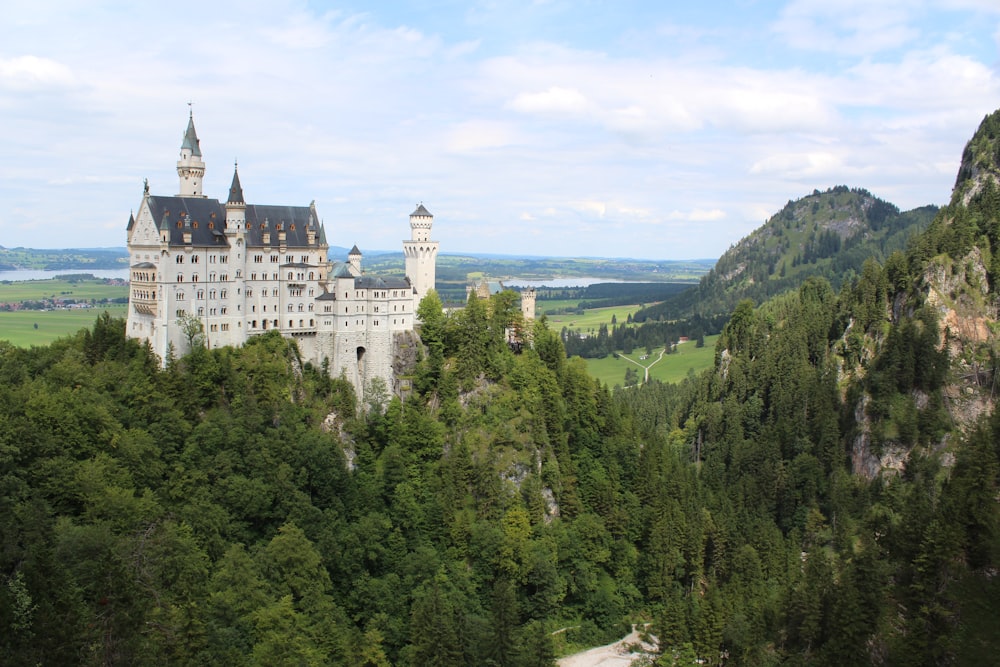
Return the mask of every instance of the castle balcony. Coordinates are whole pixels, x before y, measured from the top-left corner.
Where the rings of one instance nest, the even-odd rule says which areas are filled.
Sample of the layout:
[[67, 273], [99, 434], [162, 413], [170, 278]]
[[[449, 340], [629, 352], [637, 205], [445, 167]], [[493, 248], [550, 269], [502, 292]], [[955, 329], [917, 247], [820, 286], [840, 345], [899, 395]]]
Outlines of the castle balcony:
[[137, 299], [133, 298], [131, 301], [131, 306], [136, 313], [156, 317], [157, 313], [157, 303], [155, 300], [147, 299]]

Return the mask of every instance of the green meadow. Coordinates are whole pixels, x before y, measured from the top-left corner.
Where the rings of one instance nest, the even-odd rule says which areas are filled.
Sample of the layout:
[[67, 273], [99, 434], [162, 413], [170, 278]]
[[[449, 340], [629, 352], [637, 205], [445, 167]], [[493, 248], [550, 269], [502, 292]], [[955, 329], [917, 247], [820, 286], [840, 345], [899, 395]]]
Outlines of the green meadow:
[[128, 286], [109, 285], [100, 280], [91, 280], [71, 281], [55, 279], [47, 280], [15, 281], [0, 282], [0, 303], [6, 303], [58, 298], [84, 301], [120, 298], [128, 297]]
[[540, 308], [536, 305], [536, 313], [545, 314], [550, 328], [558, 332], [564, 327], [585, 332], [592, 330], [597, 331], [601, 324], [606, 324], [610, 327], [613, 316], [619, 325], [625, 324], [629, 315], [635, 313], [641, 306], [637, 304], [588, 309], [583, 314], [571, 313], [551, 313], [546, 311], [551, 309], [556, 310], [567, 307], [574, 307], [579, 300], [562, 300], [539, 302], [546, 304]]
[[657, 362], [658, 354], [654, 352], [648, 360], [639, 360], [645, 351], [637, 350], [627, 357], [636, 363], [610, 356], [600, 359], [585, 359], [589, 373], [609, 386], [623, 385], [627, 368], [634, 368], [639, 374], [640, 381], [644, 376], [644, 367], [650, 366], [650, 378], [669, 383], [681, 382], [690, 372], [697, 374], [710, 367], [714, 364], [715, 345], [718, 335], [705, 337], [705, 346], [699, 349], [693, 340], [677, 346], [677, 352], [664, 356]]
[[46, 311], [0, 311], [0, 340], [5, 340], [20, 348], [48, 344], [59, 338], [76, 333], [80, 329], [92, 327], [98, 315], [106, 311], [113, 317], [126, 317], [127, 307], [124, 303], [105, 306], [81, 309], [65, 309]]

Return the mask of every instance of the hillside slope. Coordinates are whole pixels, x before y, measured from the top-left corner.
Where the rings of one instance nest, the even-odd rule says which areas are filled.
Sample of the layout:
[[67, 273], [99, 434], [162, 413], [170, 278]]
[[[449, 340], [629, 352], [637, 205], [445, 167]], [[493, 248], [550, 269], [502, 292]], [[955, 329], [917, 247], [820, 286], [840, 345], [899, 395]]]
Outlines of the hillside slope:
[[883, 261], [895, 250], [903, 249], [909, 237], [926, 226], [937, 212], [937, 206], [927, 206], [905, 212], [861, 189], [838, 186], [787, 203], [785, 207], [759, 228], [733, 246], [721, 256], [713, 270], [703, 277], [697, 287], [638, 313], [635, 320], [681, 318], [697, 314], [707, 317], [730, 313], [740, 300], [749, 298], [759, 303], [772, 296], [798, 288], [808, 277], [823, 277], [836, 288], [859, 273], [866, 258], [874, 258]]

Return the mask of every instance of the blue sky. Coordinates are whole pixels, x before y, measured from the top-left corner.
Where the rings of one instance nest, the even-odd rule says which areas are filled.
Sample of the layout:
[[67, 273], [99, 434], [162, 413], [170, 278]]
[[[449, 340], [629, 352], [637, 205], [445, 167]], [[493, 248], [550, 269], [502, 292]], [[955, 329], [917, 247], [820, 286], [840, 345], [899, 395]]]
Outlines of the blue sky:
[[145, 177], [156, 195], [177, 193], [175, 164], [191, 100], [207, 169], [204, 192], [225, 199], [237, 158], [246, 198], [255, 203], [306, 205], [314, 199], [333, 245], [394, 250], [408, 233], [407, 216], [420, 201], [432, 211], [442, 251], [679, 259], [716, 257], [792, 199], [839, 184], [866, 188], [904, 209], [947, 201], [963, 147], [984, 115], [1000, 107], [1000, 4], [994, 0], [871, 0], [691, 3], [627, 0], [320, 2], [67, 2], [6, 0], [0, 7], [0, 128], [4, 157], [0, 165], [0, 245], [11, 247], [123, 247], [129, 211], [138, 207]]

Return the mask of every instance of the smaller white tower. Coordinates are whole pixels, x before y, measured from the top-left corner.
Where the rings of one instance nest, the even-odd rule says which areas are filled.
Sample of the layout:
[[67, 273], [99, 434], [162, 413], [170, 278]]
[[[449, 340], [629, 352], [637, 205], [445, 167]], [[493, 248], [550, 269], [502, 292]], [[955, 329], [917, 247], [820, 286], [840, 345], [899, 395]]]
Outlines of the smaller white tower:
[[405, 273], [415, 291], [414, 300], [414, 310], [430, 289], [435, 288], [436, 274], [436, 258], [439, 247], [439, 242], [430, 240], [430, 236], [433, 222], [433, 216], [421, 203], [410, 216], [411, 240], [403, 242], [405, 261]]
[[205, 170], [205, 166], [200, 149], [200, 143], [193, 122], [193, 111], [189, 115], [189, 122], [183, 138], [180, 154], [180, 158], [177, 163], [177, 168], [180, 184], [178, 197], [205, 197], [202, 193], [202, 183]]
[[348, 254], [348, 261], [353, 275], [358, 276], [362, 273], [361, 269], [362, 253], [355, 244]]

